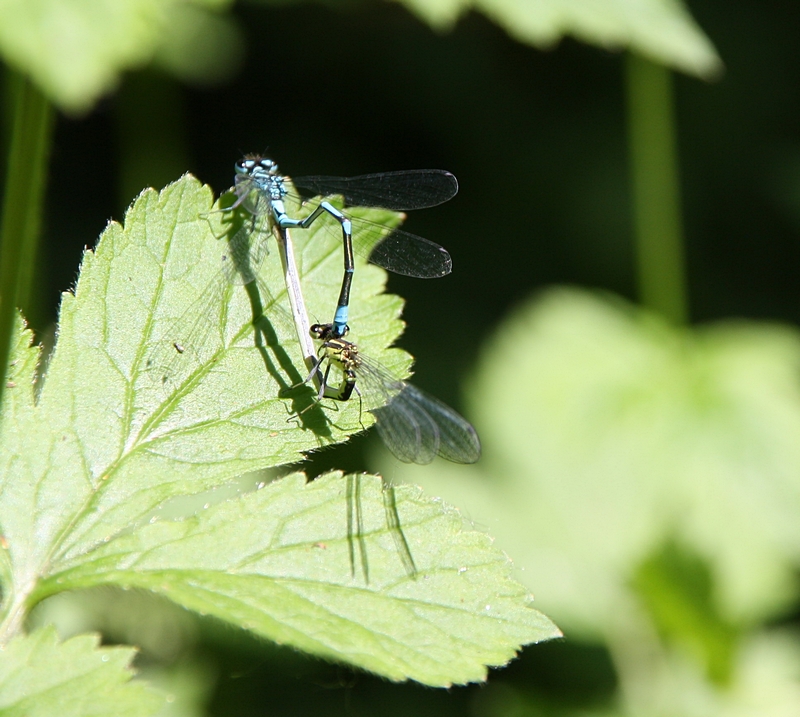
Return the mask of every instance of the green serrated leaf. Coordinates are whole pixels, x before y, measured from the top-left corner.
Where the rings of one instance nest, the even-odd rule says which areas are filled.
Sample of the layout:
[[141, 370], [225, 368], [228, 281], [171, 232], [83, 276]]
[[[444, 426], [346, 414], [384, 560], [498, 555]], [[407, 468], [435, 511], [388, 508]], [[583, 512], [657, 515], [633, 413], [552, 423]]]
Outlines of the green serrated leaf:
[[715, 609], [726, 623], [741, 625], [775, 614], [794, 598], [800, 539], [800, 370], [800, 337], [792, 327], [732, 321], [695, 330], [670, 328], [651, 315], [617, 301], [575, 290], [559, 289], [532, 302], [509, 319], [484, 354], [472, 411], [485, 448], [482, 462], [457, 473], [445, 465], [432, 475], [404, 465], [395, 476], [415, 482], [459, 505], [486, 525], [535, 581], [538, 604], [574, 635], [604, 636], [624, 619], [632, 598], [629, 582], [640, 564], [674, 537], [709, 564]]
[[133, 674], [129, 667], [135, 653], [133, 648], [99, 647], [99, 636], [77, 636], [60, 644], [53, 627], [46, 627], [32, 634], [15, 638], [4, 647], [0, 661], [0, 714], [4, 717], [53, 717], [86, 717], [90, 715], [113, 715], [121, 717], [144, 717], [155, 714], [165, 702], [163, 698], [149, 691], [142, 682], [131, 682]]
[[[488, 666], [505, 664], [522, 644], [548, 639], [560, 634], [551, 621], [530, 607], [531, 595], [511, 578], [508, 558], [492, 546], [490, 537], [469, 529], [457, 511], [425, 497], [413, 487], [385, 489], [380, 477], [361, 475], [344, 477], [336, 472], [307, 483], [304, 475], [296, 474], [181, 521], [152, 522], [72, 560], [64, 559], [39, 588], [40, 594], [106, 583], [146, 588], [195, 611], [231, 621], [268, 638], [331, 659], [349, 662], [397, 681], [410, 678], [436, 687], [483, 680]], [[417, 570], [411, 574], [403, 555], [407, 553]]]
[[[38, 362], [40, 358], [40, 348], [32, 345], [33, 333], [25, 328], [22, 319], [18, 319], [9, 354], [9, 369], [6, 376], [6, 385], [2, 397], [0, 416], [3, 420], [3, 434], [14, 440], [11, 436], [24, 437], [24, 426], [29, 425], [34, 409], [34, 381]], [[7, 587], [13, 584], [13, 570], [10, 553], [7, 548], [8, 540], [0, 527], [0, 583]], [[22, 457], [0, 452], [0, 470], [4, 473], [9, 470], [13, 462], [22, 460]]]
[[400, 0], [411, 10], [436, 27], [446, 27], [452, 24], [460, 14], [470, 9], [480, 10], [518, 40], [547, 50], [566, 35], [608, 49], [629, 49], [656, 62], [701, 77], [710, 78], [720, 74], [723, 65], [711, 42], [695, 22], [683, 3], [677, 0], [436, 0]]
[[[482, 679], [487, 665], [504, 664], [520, 645], [559, 634], [546, 618], [530, 608], [527, 592], [508, 577], [507, 559], [483, 535], [467, 531], [454, 511], [407, 490], [385, 493], [378, 478], [332, 476], [309, 485], [299, 475], [181, 521], [158, 520], [159, 510], [172, 498], [198, 494], [244, 472], [297, 461], [304, 452], [347, 438], [372, 420], [356, 401], [331, 406], [315, 403], [312, 388], [300, 384], [306, 371], [291, 320], [278, 256], [268, 256], [259, 270], [259, 287], [231, 285], [221, 273], [230, 237], [242, 223], [235, 215], [212, 213], [212, 192], [188, 175], [159, 193], [145, 190], [128, 211], [124, 227], [110, 223], [94, 252], [86, 252], [75, 293], [63, 296], [58, 338], [36, 406], [29, 402], [2, 415], [0, 450], [0, 522], [6, 546], [4, 638], [18, 630], [28, 609], [47, 595], [102, 583], [147, 588], [178, 603], [319, 655], [355, 664], [391, 677], [441, 685]], [[351, 315], [361, 349], [402, 372], [410, 358], [398, 349], [385, 350], [401, 330], [399, 298], [383, 295], [385, 272], [358, 262]], [[321, 221], [312, 230], [293, 232], [300, 275], [311, 316], [331, 316], [341, 280], [341, 237], [328, 237]], [[395, 226], [397, 213], [362, 210], [361, 215]], [[14, 374], [22, 381], [32, 382], [33, 362], [27, 359]], [[21, 340], [14, 355], [30, 352]]]
[[[34, 501], [19, 514], [20, 529], [6, 517], [3, 527], [13, 546], [18, 533], [33, 552], [22, 561], [41, 566], [59, 556], [83, 552], [134, 525], [169, 497], [199, 492], [245, 472], [297, 461], [303, 452], [343, 439], [369, 422], [369, 414], [360, 417], [358, 403], [336, 405], [334, 412], [312, 402], [313, 391], [306, 386], [288, 390], [306, 377], [288, 309], [278, 257], [265, 260], [262, 279], [275, 293], [263, 319], [255, 329], [249, 295], [241, 286], [226, 285], [213, 308], [204, 306], [208, 287], [216, 285], [226, 242], [220, 229], [207, 216], [213, 202], [210, 190], [188, 177], [161, 192], [145, 191], [128, 211], [125, 228], [110, 223], [94, 253], [86, 252], [75, 295], [63, 295], [58, 338], [33, 423], [18, 436], [21, 444], [6, 443], [2, 448], [11, 455], [41, 455], [42, 466], [27, 466], [18, 480], [12, 467], [1, 501]], [[330, 316], [341, 271], [338, 244], [313, 231], [298, 233], [299, 262], [311, 314]], [[384, 274], [370, 266], [359, 270], [353, 319], [363, 348], [389, 343], [400, 331], [398, 298], [377, 296], [383, 286]], [[173, 345], [175, 323], [199, 319], [209, 327], [199, 346], [185, 346], [180, 354]], [[181, 368], [165, 380], [158, 357], [166, 349]], [[36, 494], [50, 492], [59, 497], [52, 506], [35, 507]], [[310, 405], [311, 409], [295, 420], [290, 417]], [[194, 316], [194, 308], [212, 315]], [[357, 305], [370, 307], [362, 316]]]
[[175, 13], [184, 13], [184, 5], [189, 2], [201, 8], [220, 8], [229, 4], [229, 0], [93, 0], [0, 0], [0, 52], [6, 61], [33, 79], [50, 99], [63, 110], [73, 113], [87, 112], [96, 100], [116, 86], [122, 72], [142, 65], [149, 61], [161, 44], [167, 40]]
[[[360, 418], [357, 401], [330, 412], [318, 404], [297, 420], [290, 417], [312, 404], [310, 387], [286, 390], [306, 377], [293, 328], [288, 320], [280, 263], [275, 256], [264, 263], [262, 278], [275, 294], [257, 331], [249, 296], [242, 287], [227, 285], [207, 323], [214, 333], [203, 333], [203, 346], [186, 347], [185, 354], [177, 354], [169, 334], [177, 320], [195, 320], [192, 310], [217, 283], [225, 241], [218, 215], [210, 215], [212, 194], [189, 176], [160, 192], [146, 190], [128, 211], [125, 227], [111, 222], [94, 253], [86, 252], [75, 294], [63, 295], [58, 338], [36, 409], [16, 416], [4, 413], [0, 515], [17, 574], [31, 580], [61, 555], [80, 554], [143, 520], [157, 506], [172, 496], [196, 493], [245, 472], [296, 461], [305, 451], [345, 438], [369, 421], [369, 413]], [[306, 281], [309, 310], [325, 317], [331, 313], [341, 272], [338, 244], [312, 230], [298, 237], [298, 268]], [[358, 338], [365, 349], [389, 343], [400, 331], [398, 298], [379, 296], [386, 276], [371, 266], [360, 269], [354, 297], [354, 324], [364, 328]], [[164, 347], [181, 362], [181, 373], [165, 382], [158, 363], [152, 361]], [[26, 363], [28, 374], [13, 379], [22, 385], [33, 382], [32, 368]], [[370, 307], [362, 316], [357, 306]]]
[[3, 393], [3, 403], [0, 415], [9, 415], [20, 416], [34, 408], [34, 382], [38, 363], [40, 359], [41, 351], [40, 347], [33, 345], [33, 333], [26, 328], [22, 319], [18, 317], [9, 353], [9, 369], [6, 376], [6, 387], [7, 391]]

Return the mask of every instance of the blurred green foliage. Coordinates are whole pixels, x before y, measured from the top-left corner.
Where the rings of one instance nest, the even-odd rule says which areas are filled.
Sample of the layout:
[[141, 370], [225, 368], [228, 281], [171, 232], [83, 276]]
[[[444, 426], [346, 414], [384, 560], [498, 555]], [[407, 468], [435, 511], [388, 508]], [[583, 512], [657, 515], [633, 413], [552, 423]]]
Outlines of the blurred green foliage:
[[635, 592], [642, 602], [664, 640], [691, 651], [701, 664], [705, 664], [708, 678], [726, 688], [732, 679], [738, 641], [738, 631], [735, 624], [723, 616], [716, 602], [714, 577], [707, 562], [676, 543], [666, 543], [661, 551], [649, 556], [634, 573], [632, 583]]
[[[83, 119], [59, 120], [45, 232], [50, 283], [40, 274], [41, 294], [54, 308], [58, 293], [72, 282], [80, 251], [144, 184], [162, 185], [188, 168], [222, 190], [239, 152], [268, 149], [288, 172], [346, 174], [418, 166], [444, 166], [458, 175], [462, 193], [451, 203], [411, 220], [409, 228], [446, 246], [454, 256], [454, 274], [441, 282], [394, 282], [408, 302], [406, 347], [417, 357], [417, 383], [455, 404], [460, 386], [485, 446], [485, 458], [474, 467], [406, 468], [360, 442], [312, 457], [309, 474], [380, 467], [389, 480], [413, 480], [458, 506], [512, 556], [541, 608], [564, 629], [567, 641], [527, 648], [518, 662], [491, 675], [487, 687], [437, 692], [379, 682], [222, 629], [211, 618], [192, 618], [146, 596], [93, 591], [46, 600], [32, 617], [35, 625], [55, 620], [64, 635], [101, 628], [109, 640], [142, 645], [141, 672], [172, 695], [174, 714], [319, 713], [477, 715], [791, 715], [800, 701], [800, 642], [798, 638], [799, 350], [795, 325], [799, 320], [800, 141], [795, 88], [800, 70], [794, 51], [800, 9], [779, 3], [715, 2], [692, 4], [697, 23], [680, 2], [409, 1], [403, 4], [438, 30], [436, 34], [395, 4], [250, 2], [219, 16], [203, 3], [139, 4], [139, 16], [119, 14], [101, 39], [73, 32], [63, 50], [49, 26], [37, 27], [17, 1], [0, 4], [0, 17], [16, 12], [15, 23], [0, 23], [0, 52], [68, 113], [85, 113], [130, 70], [151, 63]], [[650, 312], [605, 294], [565, 288], [530, 296], [545, 283], [582, 284], [642, 299]], [[78, 3], [52, 0], [38, 9], [68, 14], [77, 28], [98, 28], [98, 15], [82, 17]], [[675, 76], [641, 59], [627, 60], [595, 48], [620, 49], [716, 83]], [[642, 266], [645, 232], [656, 240], [648, 270]], [[567, 39], [555, 52], [541, 53], [564, 36], [593, 44], [589, 49]], [[668, 285], [666, 302], [652, 289], [661, 279]], [[699, 328], [668, 324], [687, 315]]]
[[586, 2], [582, 0], [543, 0], [537, 3], [526, 0], [398, 0], [436, 28], [451, 28], [459, 16], [471, 10], [481, 12], [502, 27], [515, 39], [543, 49], [550, 49], [566, 35], [608, 49], [627, 49], [662, 64], [702, 77], [713, 77], [721, 71], [722, 64], [712, 44], [680, 2], [661, 2], [657, 0], [608, 0], [604, 2]]
[[[800, 562], [800, 442], [800, 333], [787, 326], [732, 322], [692, 329], [669, 327], [658, 317], [610, 298], [572, 290], [553, 290], [515, 311], [485, 347], [471, 400], [484, 443], [484, 460], [467, 472], [448, 467], [430, 475], [413, 466], [396, 473], [396, 477], [420, 483], [482, 519], [523, 570], [540, 606], [572, 636], [609, 645], [631, 714], [650, 708], [654, 714], [683, 714], [692, 692], [718, 693], [708, 714], [726, 714], [721, 705], [749, 678], [742, 664], [750, 640], [769, 622], [791, 611], [797, 599], [797, 569]], [[679, 681], [687, 668], [696, 682], [678, 696], [657, 691], [661, 681]], [[781, 673], [790, 673], [798, 654], [796, 645]], [[507, 376], [521, 372], [513, 394], [507, 390]]]
[[89, 111], [99, 98], [117, 86], [123, 72], [146, 65], [155, 61], [182, 79], [214, 80], [228, 75], [237, 58], [237, 35], [225, 21], [210, 13], [230, 5], [230, 0], [129, 0], [98, 0], [89, 4], [78, 0], [4, 0], [0, 7], [0, 53], [8, 64], [32, 78], [51, 101], [66, 112], [79, 114]]

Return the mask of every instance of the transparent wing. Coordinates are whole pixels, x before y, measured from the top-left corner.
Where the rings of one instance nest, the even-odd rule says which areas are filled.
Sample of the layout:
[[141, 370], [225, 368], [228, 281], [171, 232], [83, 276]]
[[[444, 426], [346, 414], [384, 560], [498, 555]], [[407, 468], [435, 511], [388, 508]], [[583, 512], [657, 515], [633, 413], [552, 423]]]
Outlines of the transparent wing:
[[398, 404], [407, 414], [416, 416], [421, 425], [424, 425], [420, 417], [424, 414], [429, 422], [435, 426], [438, 443], [436, 450], [441, 457], [457, 463], [474, 463], [480, 458], [481, 452], [480, 440], [473, 426], [454, 410], [436, 398], [407, 383], [404, 390], [386, 407], [390, 408]]
[[228, 233], [228, 239], [222, 246], [220, 257], [222, 275], [228, 283], [247, 284], [254, 280], [265, 257], [269, 252], [269, 239], [271, 235], [271, 224], [268, 203], [262, 198], [261, 206], [256, 206], [256, 213], [246, 214], [242, 212], [236, 213], [232, 219], [232, 226]]
[[[258, 271], [268, 251], [268, 239], [270, 235], [269, 215], [265, 213], [252, 215], [248, 212], [231, 213], [227, 240], [221, 238], [217, 242], [219, 269], [211, 280], [188, 303], [187, 307], [177, 318], [167, 321], [164, 328], [155, 339], [153, 349], [147, 356], [146, 365], [156, 381], [172, 387], [200, 364], [210, 361], [216, 346], [222, 345], [221, 328], [224, 324], [232, 285], [249, 283], [257, 278]], [[265, 285], [259, 283], [259, 291], [266, 306], [275, 304]]]
[[[352, 221], [353, 241], [354, 251], [371, 262], [391, 272], [416, 278], [439, 278], [452, 272], [452, 258], [444, 248], [432, 241], [399, 229], [393, 229], [366, 219], [351, 216], [344, 212]], [[342, 239], [341, 226], [329, 216], [325, 215], [318, 219], [332, 239], [341, 245]], [[288, 195], [297, 200], [302, 199], [296, 194], [289, 191]]]
[[386, 445], [401, 461], [423, 464], [430, 463], [437, 454], [448, 460], [459, 463], [472, 463], [477, 461], [481, 452], [480, 441], [473, 426], [449, 406], [419, 389], [392, 376], [388, 370], [376, 361], [360, 355], [362, 363], [357, 374], [357, 385], [369, 403], [378, 403], [377, 407], [368, 409], [375, 415], [379, 434]]
[[[385, 444], [397, 458], [403, 462], [425, 464], [430, 463], [439, 452], [439, 431], [435, 423], [426, 412], [417, 410], [416, 406], [405, 401], [403, 391], [383, 408], [373, 410], [377, 423], [378, 432]], [[406, 385], [406, 390], [414, 387]]]
[[293, 179], [294, 185], [308, 190], [318, 195], [342, 195], [349, 206], [379, 207], [397, 211], [413, 210], [436, 206], [452, 198], [458, 192], [458, 184], [454, 175], [444, 170], [408, 170], [362, 175], [354, 177], [308, 176]]
[[[367, 255], [368, 261], [395, 273], [416, 278], [438, 278], [452, 272], [452, 260], [448, 252], [438, 244], [423, 238], [398, 229], [396, 229], [378, 243]], [[353, 223], [356, 230], [361, 221]], [[354, 238], [354, 246], [358, 246], [357, 240]]]
[[[427, 239], [411, 234], [400, 229], [394, 229], [360, 218], [350, 217], [353, 229], [353, 247], [355, 252], [375, 264], [395, 273], [416, 278], [437, 278], [449, 274], [452, 269], [452, 261], [448, 252], [441, 246]], [[325, 217], [318, 220], [324, 222], [327, 231], [341, 243], [342, 236], [339, 224]]]

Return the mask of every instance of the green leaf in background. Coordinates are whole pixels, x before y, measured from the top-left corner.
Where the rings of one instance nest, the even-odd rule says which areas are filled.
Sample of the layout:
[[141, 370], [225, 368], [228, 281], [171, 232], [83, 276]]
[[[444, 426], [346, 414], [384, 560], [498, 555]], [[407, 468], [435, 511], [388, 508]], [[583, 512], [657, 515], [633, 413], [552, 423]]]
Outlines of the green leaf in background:
[[[757, 632], [742, 639], [731, 672], [733, 680], [724, 688], [705, 679], [702, 671], [695, 670], [682, 653], [669, 653], [657, 671], [649, 674], [651, 681], [637, 686], [640, 690], [636, 707], [620, 710], [619, 715], [680, 715], [688, 717], [790, 717], [796, 714], [800, 698], [800, 649], [796, 630], [784, 629], [773, 629]], [[631, 666], [632, 672], [639, 671], [640, 677], [648, 672], [647, 660], [640, 655], [640, 664]], [[607, 711], [582, 714], [609, 717]]]
[[730, 683], [740, 635], [737, 627], [724, 619], [715, 603], [714, 586], [708, 564], [697, 555], [689, 553], [686, 547], [667, 542], [661, 550], [647, 558], [633, 576], [632, 585], [665, 642], [676, 644], [691, 651], [698, 662], [704, 665], [709, 680], [723, 686]]
[[473, 8], [484, 13], [516, 39], [543, 49], [549, 49], [564, 36], [569, 35], [584, 42], [612, 50], [627, 48], [658, 63], [701, 77], [710, 78], [720, 74], [722, 64], [711, 42], [695, 22], [682, 2], [677, 0], [401, 0], [409, 9], [434, 26], [450, 27], [460, 15]]
[[[213, 13], [229, 5], [231, 0], [97, 0], [89, 3], [78, 0], [0, 0], [0, 53], [5, 61], [33, 79], [58, 108], [70, 113], [86, 113], [99, 98], [115, 88], [123, 72], [144, 66], [152, 60], [179, 78], [196, 84], [225, 81], [237, 68], [242, 55], [240, 34], [231, 20]], [[449, 27], [468, 9], [480, 10], [520, 41], [546, 49], [566, 35], [609, 49], [628, 48], [656, 62], [706, 78], [717, 75], [723, 66], [713, 47], [681, 2], [657, 0], [507, 0], [403, 0], [409, 9], [436, 27]]]
[[143, 682], [131, 682], [134, 673], [128, 667], [136, 651], [132, 648], [99, 647], [99, 636], [86, 635], [74, 637], [60, 644], [53, 628], [47, 627], [28, 635], [15, 638], [4, 647], [0, 661], [0, 714], [5, 716], [44, 717], [85, 717], [89, 715], [114, 715], [118, 717], [145, 717], [155, 714], [164, 704], [164, 698], [149, 691]]
[[[433, 475], [403, 466], [396, 477], [415, 482], [465, 508], [473, 518], [486, 525], [535, 583], [538, 603], [574, 637], [614, 641], [650, 622], [673, 639], [683, 643], [723, 680], [734, 634], [778, 614], [796, 597], [796, 573], [800, 555], [800, 336], [790, 327], [734, 321], [691, 330], [671, 328], [653, 316], [618, 301], [576, 290], [558, 289], [528, 304], [511, 317], [485, 351], [471, 410], [484, 443], [482, 463], [457, 473], [446, 465]], [[676, 570], [690, 583], [673, 583], [672, 606], [653, 602], [648, 580], [669, 581]], [[701, 560], [708, 585], [697, 584], [684, 560], [662, 561], [666, 547]], [[693, 631], [686, 621], [711, 617], [725, 633]], [[687, 600], [706, 617], [674, 614], [681, 600]]]
[[[0, 53], [6, 62], [32, 78], [57, 107], [72, 114], [87, 112], [99, 98], [115, 88], [123, 72], [144, 66], [152, 60], [179, 78], [194, 83], [220, 82], [233, 75], [242, 57], [242, 39], [231, 20], [213, 13], [229, 5], [231, 0], [97, 0], [89, 3], [78, 0], [0, 0]], [[566, 35], [609, 49], [628, 48], [659, 63], [706, 78], [719, 74], [722, 65], [710, 41], [700, 30], [682, 3], [675, 0], [596, 0], [590, 3], [583, 0], [403, 0], [409, 9], [437, 28], [451, 26], [459, 15], [473, 8], [482, 12], [519, 40], [546, 49]]]
[[190, 85], [203, 86], [219, 85], [231, 79], [241, 67], [245, 52], [244, 39], [236, 22], [232, 15], [214, 11], [218, 7], [225, 7], [231, 0], [196, 0], [192, 2], [176, 3], [171, 7], [167, 32], [163, 34], [154, 54], [154, 64], [176, 78]]
[[460, 15], [466, 12], [471, 6], [470, 0], [398, 0], [406, 7], [426, 22], [434, 27], [441, 29], [450, 29]]
[[[4, 396], [0, 450], [0, 520], [3, 538], [3, 639], [17, 632], [31, 606], [58, 592], [104, 584], [147, 588], [191, 609], [216, 616], [281, 643], [369, 669], [396, 680], [411, 678], [436, 686], [483, 679], [487, 665], [504, 664], [521, 645], [558, 635], [553, 623], [530, 607], [529, 593], [509, 577], [509, 562], [485, 535], [470, 530], [454, 511], [407, 488], [385, 491], [379, 477], [331, 475], [307, 485], [304, 475], [293, 475], [231, 501], [180, 514], [178, 519], [165, 519], [172, 499], [198, 495], [242, 473], [297, 461], [305, 451], [345, 439], [371, 420], [355, 401], [330, 407], [312, 402], [313, 389], [300, 385], [306, 373], [288, 310], [278, 256], [268, 256], [260, 270], [259, 289], [218, 281], [232, 216], [213, 212], [211, 191], [189, 175], [160, 192], [145, 190], [127, 213], [124, 227], [111, 222], [94, 252], [86, 252], [75, 293], [63, 296], [57, 342], [35, 405], [33, 399], [35, 349], [28, 347], [29, 335], [20, 329], [12, 358], [12, 387]], [[409, 358], [398, 349], [385, 350], [401, 330], [399, 298], [383, 295], [385, 272], [360, 261], [354, 286], [352, 320], [360, 347], [401, 373]], [[311, 316], [329, 317], [341, 279], [341, 244], [318, 223], [314, 230], [295, 232], [297, 260]], [[372, 219], [396, 225], [397, 214], [364, 210]], [[177, 344], [174, 332], [195, 321]]]
[[[98, 98], [115, 88], [123, 72], [145, 65], [163, 45], [177, 41], [177, 45], [191, 51], [203, 46], [201, 65], [219, 76], [220, 69], [235, 61], [236, 46], [227, 44], [234, 38], [228, 25], [208, 19], [210, 11], [227, 7], [231, 0], [36, 0], [0, 0], [0, 53], [6, 62], [32, 78], [53, 103], [66, 112], [83, 113], [89, 110]], [[179, 76], [197, 78], [198, 72], [190, 60], [175, 57], [175, 50], [169, 48], [160, 53], [163, 66], [176, 70]], [[225, 38], [229, 42], [218, 42], [218, 36]], [[180, 26], [180, 32], [175, 33], [174, 26]]]

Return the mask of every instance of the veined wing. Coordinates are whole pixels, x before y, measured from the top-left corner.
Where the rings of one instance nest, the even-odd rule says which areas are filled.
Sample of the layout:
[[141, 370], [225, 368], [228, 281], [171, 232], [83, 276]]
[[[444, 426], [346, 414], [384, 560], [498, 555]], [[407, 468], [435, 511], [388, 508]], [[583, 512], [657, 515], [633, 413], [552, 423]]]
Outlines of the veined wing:
[[408, 170], [361, 175], [355, 177], [307, 176], [293, 179], [295, 186], [309, 190], [318, 195], [342, 195], [349, 206], [378, 207], [398, 211], [405, 211], [433, 207], [451, 199], [458, 192], [458, 184], [454, 175], [444, 170]]
[[237, 284], [247, 284], [254, 280], [265, 257], [269, 252], [269, 241], [271, 234], [271, 218], [266, 201], [261, 201], [257, 207], [258, 212], [254, 213], [247, 207], [247, 211], [235, 213], [232, 219], [232, 225], [228, 233], [229, 238], [220, 254], [221, 272], [227, 282]]
[[394, 377], [380, 363], [361, 355], [361, 365], [358, 370], [356, 387], [360, 387], [368, 398], [379, 397], [379, 403], [384, 404], [369, 410], [375, 415], [379, 434], [386, 445], [401, 461], [423, 464], [430, 463], [437, 454], [448, 460], [459, 463], [473, 463], [479, 459], [481, 451], [480, 442], [474, 427], [454, 410], [434, 397], [411, 385]]
[[[221, 345], [221, 327], [225, 323], [232, 284], [247, 284], [257, 278], [258, 271], [268, 251], [269, 226], [268, 215], [252, 216], [245, 212], [238, 212], [232, 216], [228, 240], [219, 239], [219, 270], [178, 317], [167, 322], [155, 338], [154, 345], [147, 357], [147, 368], [158, 382], [174, 386], [181, 376], [193, 370], [196, 365], [207, 361], [214, 351], [214, 346]], [[274, 302], [266, 287], [259, 283], [263, 304], [271, 306]]]
[[[355, 252], [369, 261], [391, 272], [416, 278], [439, 278], [452, 272], [452, 260], [448, 251], [436, 243], [398, 228], [391, 228], [360, 217], [355, 217], [344, 211], [353, 224], [353, 248]], [[317, 220], [322, 223], [326, 232], [340, 244], [342, 236], [340, 225], [326, 215]], [[297, 196], [290, 192], [289, 196]]]
[[[377, 243], [367, 256], [369, 261], [394, 273], [417, 278], [438, 278], [452, 272], [452, 260], [450, 254], [441, 246], [431, 241], [396, 228]], [[353, 221], [356, 233], [364, 220]], [[358, 248], [358, 238], [353, 240]]]

